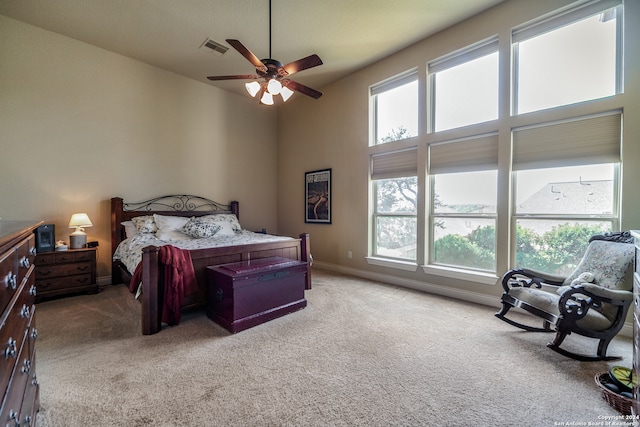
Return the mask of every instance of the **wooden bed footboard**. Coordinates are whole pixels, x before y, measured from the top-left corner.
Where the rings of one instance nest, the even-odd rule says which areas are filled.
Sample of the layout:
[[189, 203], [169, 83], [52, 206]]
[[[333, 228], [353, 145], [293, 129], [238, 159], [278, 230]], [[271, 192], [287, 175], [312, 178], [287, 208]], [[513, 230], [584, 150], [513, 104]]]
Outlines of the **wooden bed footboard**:
[[[309, 234], [301, 234], [299, 238], [286, 241], [253, 244], [207, 249], [192, 250], [191, 255], [199, 290], [194, 294], [187, 296], [183, 308], [203, 307], [207, 303], [208, 287], [206, 277], [206, 269], [210, 266], [218, 265], [254, 259], [258, 259], [276, 256], [303, 261], [307, 263], [307, 270], [305, 280], [305, 289], [311, 289], [311, 257], [309, 252], [310, 244]], [[159, 262], [158, 257], [159, 248], [155, 246], [150, 246], [143, 249], [143, 255], [142, 259], [143, 267], [141, 300], [142, 304], [142, 333], [148, 335], [158, 333], [162, 326], [161, 320], [163, 303], [163, 289], [162, 266]]]
[[[208, 291], [205, 271], [209, 266], [277, 256], [307, 262], [307, 270], [305, 280], [305, 289], [311, 289], [311, 269], [312, 259], [310, 249], [310, 236], [304, 232], [299, 238], [281, 241], [192, 250], [190, 252], [198, 286], [197, 292], [186, 297], [183, 305], [184, 309], [206, 306]], [[239, 203], [234, 201], [226, 206], [197, 196], [179, 195], [177, 196], [165, 196], [139, 203], [125, 204], [122, 198], [116, 197], [111, 199], [111, 218], [112, 256], [120, 242], [124, 239], [124, 228], [121, 223], [136, 216], [156, 213], [165, 215], [188, 216], [197, 216], [209, 214], [232, 213], [239, 217]], [[163, 303], [164, 287], [163, 269], [158, 258], [159, 247], [149, 246], [143, 249], [142, 260], [142, 293], [141, 297], [142, 309], [142, 333], [146, 335], [154, 334], [160, 331], [162, 326], [161, 320]], [[118, 260], [112, 263], [112, 284], [129, 282], [131, 275]]]

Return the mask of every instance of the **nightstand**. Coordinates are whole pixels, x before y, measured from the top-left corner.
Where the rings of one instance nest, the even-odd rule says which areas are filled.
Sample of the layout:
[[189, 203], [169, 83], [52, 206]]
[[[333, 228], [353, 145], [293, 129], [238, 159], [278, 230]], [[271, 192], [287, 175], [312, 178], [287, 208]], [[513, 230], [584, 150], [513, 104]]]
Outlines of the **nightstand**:
[[96, 248], [82, 248], [80, 249], [70, 249], [66, 251], [37, 253], [35, 261], [35, 280], [37, 291], [36, 299], [39, 301], [43, 298], [54, 296], [84, 292], [91, 293], [97, 293], [99, 289], [96, 280]]

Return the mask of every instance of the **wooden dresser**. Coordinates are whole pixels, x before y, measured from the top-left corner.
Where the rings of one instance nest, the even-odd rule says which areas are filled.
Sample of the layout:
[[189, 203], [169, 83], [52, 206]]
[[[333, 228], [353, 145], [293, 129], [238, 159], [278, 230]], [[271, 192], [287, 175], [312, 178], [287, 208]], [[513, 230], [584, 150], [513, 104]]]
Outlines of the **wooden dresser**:
[[35, 281], [37, 289], [37, 300], [53, 296], [83, 292], [92, 293], [97, 293], [99, 289], [96, 278], [96, 248], [83, 248], [57, 252], [42, 252], [37, 254], [36, 258]]
[[0, 357], [0, 390], [3, 396], [0, 411], [0, 425], [23, 426], [35, 426], [36, 414], [39, 408], [39, 387], [36, 376], [35, 342], [37, 337], [35, 314], [35, 299], [36, 289], [34, 280], [35, 236], [33, 232], [41, 223], [18, 221], [0, 221], [0, 305], [1, 309], [0, 336], [0, 351], [4, 352], [4, 357]]

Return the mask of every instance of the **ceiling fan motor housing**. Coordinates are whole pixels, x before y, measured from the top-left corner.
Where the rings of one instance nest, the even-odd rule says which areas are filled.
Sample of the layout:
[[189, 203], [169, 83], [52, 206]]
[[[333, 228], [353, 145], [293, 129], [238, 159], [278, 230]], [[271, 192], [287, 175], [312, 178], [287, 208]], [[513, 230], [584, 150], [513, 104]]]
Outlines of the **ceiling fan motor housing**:
[[281, 70], [283, 66], [281, 62], [273, 59], [267, 58], [269, 59], [261, 59], [261, 62], [267, 67], [267, 71], [263, 73], [260, 69], [256, 69], [257, 74], [262, 77], [267, 78], [277, 78], [280, 74], [279, 70]]

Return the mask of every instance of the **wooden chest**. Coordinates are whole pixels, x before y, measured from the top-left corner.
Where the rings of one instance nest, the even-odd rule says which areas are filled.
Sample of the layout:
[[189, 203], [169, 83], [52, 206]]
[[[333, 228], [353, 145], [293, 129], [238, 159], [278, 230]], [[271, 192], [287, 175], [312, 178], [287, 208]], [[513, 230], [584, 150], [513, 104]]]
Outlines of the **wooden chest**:
[[279, 257], [266, 258], [208, 267], [207, 278], [209, 288], [207, 310], [208, 317], [233, 333], [238, 332], [303, 308], [308, 304], [304, 296], [307, 263]]

